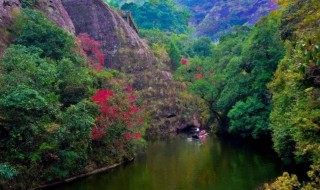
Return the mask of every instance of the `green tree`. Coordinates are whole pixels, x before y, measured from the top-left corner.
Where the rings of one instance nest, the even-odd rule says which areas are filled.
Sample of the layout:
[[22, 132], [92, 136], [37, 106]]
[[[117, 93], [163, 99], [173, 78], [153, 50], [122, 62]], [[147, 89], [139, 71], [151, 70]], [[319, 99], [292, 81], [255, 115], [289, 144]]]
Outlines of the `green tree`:
[[268, 126], [268, 121], [270, 110], [270, 105], [266, 105], [259, 100], [258, 98], [254, 97], [249, 97], [245, 102], [239, 101], [234, 106], [228, 113], [228, 118], [230, 118], [230, 122], [229, 131], [234, 134], [239, 134], [243, 137], [252, 137], [256, 139], [265, 136], [270, 136], [270, 130]]
[[175, 44], [172, 42], [171, 42], [168, 53], [169, 53], [169, 56], [171, 60], [170, 63], [171, 61], [171, 67], [174, 71], [175, 70], [180, 66], [181, 56], [179, 51]]
[[211, 49], [212, 45], [211, 45], [212, 43], [210, 38], [202, 37], [196, 40], [191, 44], [190, 45], [189, 49], [187, 50], [189, 55], [193, 57], [196, 56], [202, 57], [202, 58], [210, 56], [212, 56], [212, 51]]

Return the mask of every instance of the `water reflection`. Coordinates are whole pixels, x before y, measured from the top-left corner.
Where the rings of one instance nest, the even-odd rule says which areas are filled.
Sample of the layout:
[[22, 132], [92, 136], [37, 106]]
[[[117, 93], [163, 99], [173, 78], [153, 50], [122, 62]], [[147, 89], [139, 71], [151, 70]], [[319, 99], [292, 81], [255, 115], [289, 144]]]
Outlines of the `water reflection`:
[[183, 189], [186, 190], [247, 190], [253, 189], [262, 183], [270, 180], [281, 174], [281, 164], [271, 150], [255, 149], [252, 145], [236, 142], [224, 142], [215, 137], [209, 137], [200, 141], [188, 141], [185, 135], [161, 140], [150, 142], [145, 154], [141, 155], [132, 163], [112, 170], [106, 173], [93, 176], [58, 188], [64, 190], [94, 190], [92, 189], [107, 190], [177, 190]]

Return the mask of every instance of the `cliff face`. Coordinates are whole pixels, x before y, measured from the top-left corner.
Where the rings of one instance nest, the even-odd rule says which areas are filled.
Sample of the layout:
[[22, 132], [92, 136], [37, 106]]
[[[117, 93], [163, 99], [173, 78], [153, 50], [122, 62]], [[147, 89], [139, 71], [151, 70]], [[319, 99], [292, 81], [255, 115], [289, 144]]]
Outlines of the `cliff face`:
[[0, 29], [4, 28], [11, 24], [13, 20], [15, 15], [14, 14], [14, 10], [18, 11], [20, 9], [21, 5], [19, 1], [20, 0], [0, 0]]
[[[71, 18], [75, 26], [76, 34], [83, 33], [88, 33], [93, 38], [101, 43], [101, 47], [105, 57], [105, 65], [111, 68], [118, 69], [126, 73], [138, 70], [143, 70], [153, 62], [154, 58], [147, 46], [124, 20], [115, 12], [103, 2], [100, 0], [61, 0]], [[142, 65], [138, 65], [137, 63], [143, 63]]]
[[155, 57], [146, 44], [140, 38], [134, 30], [120, 16], [101, 0], [62, 0], [63, 5], [74, 23], [76, 34], [85, 33], [89, 34], [91, 38], [95, 39], [101, 43], [101, 49], [105, 56], [105, 67], [116, 69], [126, 73], [128, 79], [127, 83], [135, 89], [145, 101], [146, 108], [152, 118], [150, 129], [151, 133], [161, 133], [172, 132], [193, 124], [196, 119], [193, 119], [194, 113], [188, 109], [188, 103], [183, 100], [180, 93], [188, 89], [183, 84], [173, 81], [168, 69], [163, 65], [158, 64]]
[[43, 12], [48, 18], [54, 22], [60, 27], [71, 33], [75, 33], [75, 29], [73, 23], [70, 18], [68, 14], [64, 8], [61, 2], [61, 0], [40, 0], [42, 1], [38, 1], [36, 6], [35, 8]]
[[20, 0], [0, 0], [0, 55], [2, 54], [8, 42], [7, 35], [8, 37], [8, 31], [6, 31], [6, 28], [12, 24], [16, 16], [19, 14], [21, 5], [19, 1]]

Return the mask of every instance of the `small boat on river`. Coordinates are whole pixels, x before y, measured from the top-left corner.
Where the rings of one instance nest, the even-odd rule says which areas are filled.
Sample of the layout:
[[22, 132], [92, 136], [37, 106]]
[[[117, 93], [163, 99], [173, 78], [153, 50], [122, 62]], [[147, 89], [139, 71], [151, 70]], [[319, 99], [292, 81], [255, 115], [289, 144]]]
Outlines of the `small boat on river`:
[[200, 139], [205, 137], [209, 134], [204, 130], [202, 130], [198, 133], [196, 133], [192, 135], [192, 138], [195, 139]]

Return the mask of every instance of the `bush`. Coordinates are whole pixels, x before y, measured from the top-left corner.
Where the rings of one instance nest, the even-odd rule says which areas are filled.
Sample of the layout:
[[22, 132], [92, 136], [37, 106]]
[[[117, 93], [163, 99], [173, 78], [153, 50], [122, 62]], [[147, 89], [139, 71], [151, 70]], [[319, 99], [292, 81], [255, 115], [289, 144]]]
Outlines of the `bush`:
[[[36, 47], [42, 50], [41, 57], [48, 57], [57, 60], [59, 60], [67, 56], [72, 56], [69, 54], [72, 54], [71, 47], [76, 47], [72, 36], [67, 34], [67, 32], [60, 28], [56, 27], [54, 23], [53, 23], [43, 16], [41, 13], [34, 10], [26, 9], [19, 16], [24, 20], [17, 38], [15, 40], [15, 44], [19, 44], [23, 45], [27, 47]], [[19, 18], [16, 19], [19, 20]]]
[[1, 183], [1, 179], [11, 180], [9, 179], [11, 179], [19, 173], [7, 163], [0, 163], [0, 185]]

